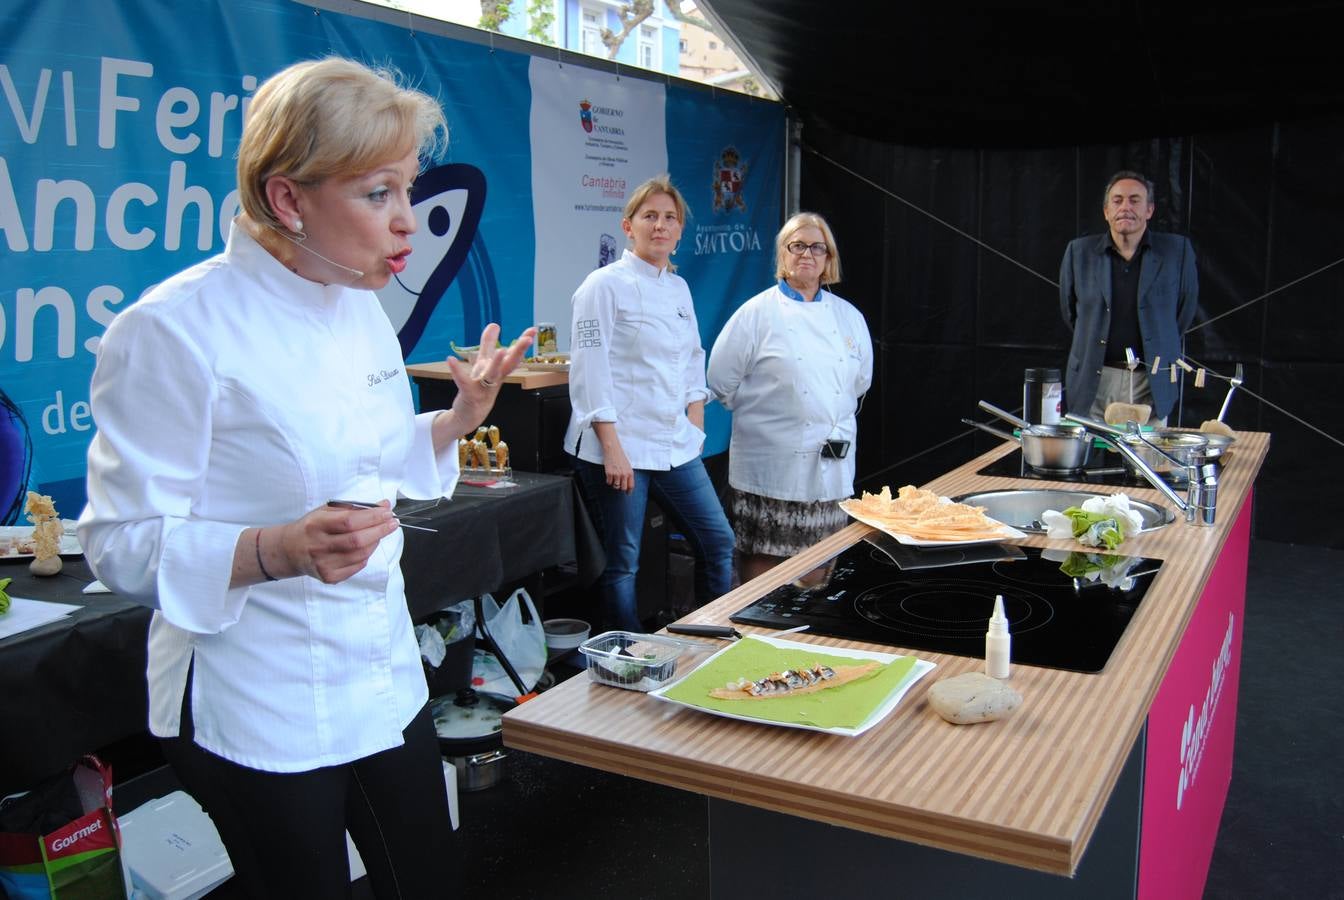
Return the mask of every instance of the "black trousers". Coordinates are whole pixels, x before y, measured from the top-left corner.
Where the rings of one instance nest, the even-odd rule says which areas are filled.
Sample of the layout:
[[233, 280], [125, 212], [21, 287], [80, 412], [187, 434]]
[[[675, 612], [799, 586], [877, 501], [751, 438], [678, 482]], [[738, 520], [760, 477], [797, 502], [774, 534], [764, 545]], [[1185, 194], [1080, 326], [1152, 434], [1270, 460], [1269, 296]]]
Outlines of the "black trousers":
[[247, 768], [210, 753], [194, 743], [190, 711], [190, 680], [178, 737], [162, 741], [164, 754], [184, 787], [209, 814], [229, 854], [238, 886], [253, 900], [268, 898], [351, 898], [345, 831], [349, 831], [364, 863], [374, 895], [381, 900], [420, 900], [444, 895], [446, 874], [458, 871], [441, 759], [428, 704], [403, 731], [404, 745], [347, 764], [298, 773], [274, 773]]

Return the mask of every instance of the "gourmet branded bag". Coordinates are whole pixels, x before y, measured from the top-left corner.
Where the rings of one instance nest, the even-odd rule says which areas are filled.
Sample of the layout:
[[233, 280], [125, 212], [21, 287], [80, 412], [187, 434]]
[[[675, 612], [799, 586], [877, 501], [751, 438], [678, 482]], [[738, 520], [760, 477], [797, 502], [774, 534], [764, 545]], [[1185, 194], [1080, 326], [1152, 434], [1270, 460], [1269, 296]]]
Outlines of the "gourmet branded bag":
[[120, 855], [121, 840], [111, 803], [112, 779], [110, 767], [92, 755], [86, 756], [65, 773], [43, 783], [28, 793], [8, 798], [0, 805], [0, 893], [12, 900], [126, 900], [127, 895]]

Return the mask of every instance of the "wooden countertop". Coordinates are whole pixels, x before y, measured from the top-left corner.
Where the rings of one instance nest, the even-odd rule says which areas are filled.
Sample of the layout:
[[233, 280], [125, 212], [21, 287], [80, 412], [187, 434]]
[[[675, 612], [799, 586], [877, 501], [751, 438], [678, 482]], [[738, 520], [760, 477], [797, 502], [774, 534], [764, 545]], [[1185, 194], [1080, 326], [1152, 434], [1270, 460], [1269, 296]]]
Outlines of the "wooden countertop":
[[[524, 364], [503, 379], [503, 384], [515, 384], [526, 390], [568, 384], [568, 370], [552, 369], [531, 369]], [[407, 364], [406, 369], [408, 377], [441, 380], [452, 380], [451, 370], [445, 362]]]
[[[862, 736], [852, 738], [748, 723], [703, 714], [576, 676], [504, 716], [503, 737], [507, 746], [759, 807], [1056, 874], [1071, 874], [1077, 867], [1231, 527], [1239, 515], [1269, 447], [1269, 434], [1242, 432], [1221, 475], [1217, 525], [1207, 528], [1177, 523], [1127, 540], [1123, 551], [1166, 561], [1103, 672], [1095, 675], [1014, 664], [1011, 684], [1024, 696], [1023, 706], [1008, 720], [971, 726], [950, 726], [929, 709], [925, 694], [934, 681], [982, 667], [981, 660], [917, 651], [938, 666], [915, 686], [892, 714]], [[813, 568], [872, 530], [855, 522], [804, 553], [686, 617], [685, 622], [718, 623], [759, 596]], [[977, 470], [1017, 447], [1007, 443], [924, 485], [944, 495], [1025, 486], [1019, 479], [975, 475]], [[887, 646], [802, 634], [790, 638], [828, 646], [891, 650]], [[1030, 481], [1032, 488], [1109, 490], [1060, 482]], [[1152, 489], [1130, 489], [1130, 495], [1170, 507], [1170, 502]], [[1021, 543], [1036, 546], [1077, 547], [1033, 534]]]

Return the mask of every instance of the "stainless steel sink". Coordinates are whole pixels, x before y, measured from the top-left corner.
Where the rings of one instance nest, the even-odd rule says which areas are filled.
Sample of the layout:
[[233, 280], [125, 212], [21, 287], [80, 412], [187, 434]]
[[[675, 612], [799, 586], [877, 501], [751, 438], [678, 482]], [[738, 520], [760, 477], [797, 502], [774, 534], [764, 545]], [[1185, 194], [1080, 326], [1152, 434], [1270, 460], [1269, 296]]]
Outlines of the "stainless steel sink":
[[[1053, 489], [1026, 489], [978, 492], [954, 497], [956, 501], [985, 508], [988, 516], [1022, 531], [1043, 533], [1047, 530], [1041, 523], [1041, 514], [1048, 509], [1061, 510], [1074, 506], [1081, 506], [1083, 502], [1091, 498], [1109, 496], [1107, 493]], [[1175, 521], [1175, 514], [1168, 508], [1131, 497], [1129, 504], [1143, 516], [1143, 531], [1151, 531]]]

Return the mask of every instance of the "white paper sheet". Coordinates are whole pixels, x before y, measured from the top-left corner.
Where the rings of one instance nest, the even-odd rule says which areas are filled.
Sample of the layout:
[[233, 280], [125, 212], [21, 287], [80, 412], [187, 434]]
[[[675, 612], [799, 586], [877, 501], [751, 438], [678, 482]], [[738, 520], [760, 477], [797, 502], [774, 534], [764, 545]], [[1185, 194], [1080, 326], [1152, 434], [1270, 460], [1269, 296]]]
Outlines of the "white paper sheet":
[[80, 607], [76, 605], [11, 597], [11, 605], [9, 611], [0, 617], [0, 639], [38, 627], [66, 616]]

